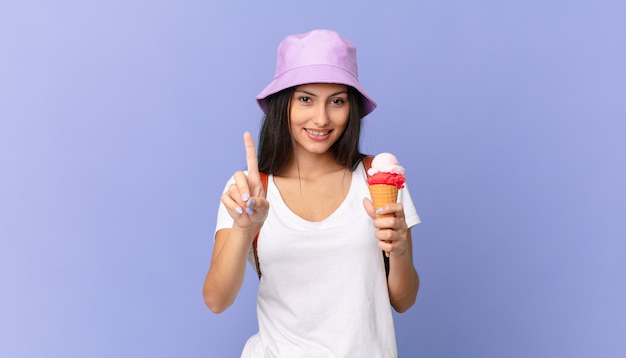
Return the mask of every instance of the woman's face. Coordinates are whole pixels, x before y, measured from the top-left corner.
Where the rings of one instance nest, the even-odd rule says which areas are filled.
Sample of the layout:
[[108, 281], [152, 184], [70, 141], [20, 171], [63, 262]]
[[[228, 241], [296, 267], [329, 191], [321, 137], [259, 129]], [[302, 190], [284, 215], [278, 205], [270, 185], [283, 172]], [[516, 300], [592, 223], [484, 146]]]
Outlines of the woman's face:
[[291, 99], [290, 106], [290, 128], [297, 150], [304, 150], [312, 153], [321, 154], [327, 152], [342, 134], [348, 122], [350, 109], [347, 86], [338, 84], [316, 83], [297, 86]]

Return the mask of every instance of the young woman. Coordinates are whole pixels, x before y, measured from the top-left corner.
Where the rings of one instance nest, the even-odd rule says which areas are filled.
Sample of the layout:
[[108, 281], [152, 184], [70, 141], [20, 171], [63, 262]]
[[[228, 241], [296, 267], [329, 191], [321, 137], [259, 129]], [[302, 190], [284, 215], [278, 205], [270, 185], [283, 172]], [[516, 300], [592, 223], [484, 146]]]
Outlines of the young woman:
[[[241, 357], [397, 357], [397, 352], [391, 307], [400, 312], [406, 311], [415, 301], [420, 281], [413, 264], [410, 228], [420, 222], [407, 189], [400, 189], [398, 203], [386, 205], [378, 213], [393, 213], [393, 217], [376, 219], [366, 182], [366, 176], [359, 147], [361, 120], [377, 106], [358, 82], [356, 50], [351, 43], [330, 30], [315, 30], [308, 33], [289, 36], [279, 45], [275, 79], [256, 98], [265, 115], [260, 135], [258, 159], [250, 132], [244, 134], [248, 171], [236, 172], [227, 184], [219, 209], [212, 260], [203, 291], [206, 304], [213, 312], [220, 313], [233, 303], [242, 285], [247, 261], [258, 264], [260, 279], [257, 301], [259, 332], [249, 338]], [[390, 252], [387, 275], [382, 251]], [[266, 189], [262, 181], [260, 172], [268, 174]]]

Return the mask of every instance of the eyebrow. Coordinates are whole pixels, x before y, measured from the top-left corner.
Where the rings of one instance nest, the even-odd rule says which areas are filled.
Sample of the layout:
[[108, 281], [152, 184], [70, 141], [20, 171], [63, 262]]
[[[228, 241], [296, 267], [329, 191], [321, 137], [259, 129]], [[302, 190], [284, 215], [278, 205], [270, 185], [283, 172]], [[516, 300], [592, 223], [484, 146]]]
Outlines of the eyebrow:
[[[305, 90], [300, 89], [295, 91], [296, 92], [301, 92], [311, 96], [320, 97], [316, 94]], [[338, 96], [336, 95], [342, 94], [346, 94], [349, 92], [346, 90], [342, 90], [335, 93], [333, 93], [328, 97]]]

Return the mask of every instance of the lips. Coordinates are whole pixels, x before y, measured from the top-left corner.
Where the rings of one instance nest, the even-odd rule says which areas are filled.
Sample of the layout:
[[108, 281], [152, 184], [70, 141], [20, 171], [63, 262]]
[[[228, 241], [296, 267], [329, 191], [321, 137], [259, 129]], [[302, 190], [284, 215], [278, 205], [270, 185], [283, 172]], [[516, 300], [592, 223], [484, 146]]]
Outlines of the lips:
[[309, 135], [322, 137], [327, 135], [330, 134], [331, 130], [323, 130], [325, 131], [318, 130], [314, 130], [306, 128], [305, 129], [305, 130]]
[[330, 136], [333, 130], [331, 129], [319, 129], [315, 130], [315, 129], [304, 128], [307, 137], [314, 141], [324, 141], [331, 137]]
[[304, 128], [306, 133], [309, 138], [315, 141], [324, 141], [331, 137], [330, 136], [332, 129], [324, 129], [320, 130], [320, 129], [316, 130], [307, 128]]

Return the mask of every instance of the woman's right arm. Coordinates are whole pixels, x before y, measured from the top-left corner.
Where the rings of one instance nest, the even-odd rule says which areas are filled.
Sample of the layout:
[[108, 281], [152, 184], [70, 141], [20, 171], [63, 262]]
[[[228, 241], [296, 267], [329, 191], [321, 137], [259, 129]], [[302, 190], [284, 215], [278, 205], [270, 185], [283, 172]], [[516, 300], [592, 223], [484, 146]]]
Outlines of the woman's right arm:
[[246, 267], [247, 257], [254, 238], [259, 231], [268, 214], [269, 204], [265, 198], [265, 191], [259, 174], [256, 153], [252, 136], [247, 131], [244, 135], [244, 142], [246, 150], [246, 159], [248, 168], [247, 175], [242, 172], [238, 172], [233, 175], [234, 182], [222, 196], [221, 200], [228, 213], [233, 219], [232, 228], [217, 230], [210, 267], [203, 286], [203, 296], [206, 304], [213, 313], [221, 313], [233, 303], [243, 283]]
[[204, 283], [203, 292], [204, 299], [206, 304], [213, 313], [221, 313], [233, 303], [242, 285], [245, 274], [248, 254], [253, 240], [260, 226], [248, 228], [241, 228], [236, 225], [231, 229], [225, 229], [219, 230], [216, 234], [214, 248], [210, 268]]

